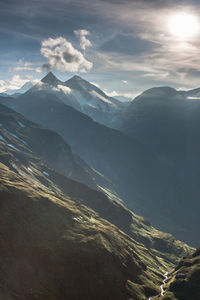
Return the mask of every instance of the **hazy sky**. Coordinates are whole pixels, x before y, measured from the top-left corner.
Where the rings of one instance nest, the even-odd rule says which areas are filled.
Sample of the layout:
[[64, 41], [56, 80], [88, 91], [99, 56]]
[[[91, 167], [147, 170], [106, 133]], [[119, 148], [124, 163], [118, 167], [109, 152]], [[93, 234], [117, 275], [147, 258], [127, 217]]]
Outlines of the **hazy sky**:
[[78, 74], [84, 78], [99, 85], [103, 89], [112, 94], [128, 94], [133, 95], [153, 86], [164, 86], [168, 85], [178, 88], [187, 88], [200, 87], [200, 6], [199, 1], [176, 1], [150, 0], [146, 1], [128, 0], [18, 0], [0, 0], [0, 91], [13, 87], [17, 87], [28, 81], [42, 78], [50, 68], [60, 79], [66, 80], [74, 74]]

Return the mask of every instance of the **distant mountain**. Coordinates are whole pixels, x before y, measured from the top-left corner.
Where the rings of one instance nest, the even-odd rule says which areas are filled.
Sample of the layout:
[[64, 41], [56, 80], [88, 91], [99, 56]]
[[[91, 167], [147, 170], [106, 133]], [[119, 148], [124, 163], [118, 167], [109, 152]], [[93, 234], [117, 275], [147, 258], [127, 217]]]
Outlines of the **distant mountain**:
[[182, 116], [185, 103], [185, 98], [181, 95], [175, 89], [168, 87], [163, 87], [159, 88], [153, 88], [146, 91], [140, 95], [135, 98], [126, 108], [125, 112], [120, 117], [121, 124], [118, 127], [126, 133], [141, 140], [146, 144], [150, 145], [154, 151], [156, 144], [164, 149], [167, 141], [167, 136], [169, 131], [173, 131], [173, 127], [177, 125], [179, 129], [183, 124], [179, 124], [179, 120]]
[[[198, 90], [189, 91], [184, 93], [169, 87], [151, 88], [136, 98], [129, 104], [124, 112], [120, 117], [117, 128], [121, 130], [125, 133], [141, 141], [149, 149], [154, 153], [167, 168], [173, 172], [175, 181], [179, 186], [180, 193], [166, 209], [166, 214], [171, 215], [172, 222], [180, 223], [179, 238], [183, 238], [187, 236], [191, 242], [195, 240], [195, 234], [197, 237], [196, 225], [199, 221], [199, 217], [196, 211], [199, 207], [198, 199], [200, 196], [199, 180], [200, 176], [200, 160], [199, 156], [200, 148], [200, 124], [199, 120], [200, 110], [200, 104], [199, 100], [189, 98], [198, 94]], [[185, 229], [186, 220], [189, 225]], [[155, 203], [158, 200], [154, 199]]]
[[69, 148], [57, 134], [27, 120], [15, 112], [1, 105], [0, 110], [0, 196], [1, 202], [0, 239], [0, 254], [2, 261], [0, 269], [0, 299], [40, 299], [47, 300], [82, 299], [93, 300], [112, 299], [127, 300], [131, 298], [139, 300], [158, 294], [162, 275], [167, 270], [171, 270], [181, 256], [191, 254], [192, 249], [174, 238], [153, 228], [147, 220], [137, 216], [120, 204], [113, 201], [102, 193], [88, 187], [62, 175], [50, 166], [51, 159], [56, 160], [55, 153], [59, 155], [63, 153], [72, 157], [65, 165], [65, 169], [70, 169], [73, 158]]
[[32, 96], [37, 94], [37, 97], [47, 97], [47, 93], [55, 96], [64, 103], [93, 118], [94, 121], [111, 126], [115, 123], [116, 116], [124, 107], [123, 103], [111, 97], [109, 97], [101, 90], [94, 85], [76, 75], [67, 81], [63, 82], [56, 78], [56, 76], [50, 71], [40, 82], [27, 91], [26, 95]]
[[116, 99], [122, 102], [129, 102], [133, 100], [134, 99], [130, 97], [120, 96], [115, 96], [115, 100]]
[[200, 88], [195, 88], [197, 89], [193, 89], [184, 91], [179, 91], [179, 93], [189, 98], [190, 99], [195, 99], [193, 100], [197, 99], [200, 99]]
[[22, 87], [18, 89], [8, 90], [5, 91], [6, 94], [11, 96], [16, 95], [14, 96], [21, 94], [22, 94], [29, 90], [34, 84], [33, 82], [29, 81], [30, 82], [26, 82]]

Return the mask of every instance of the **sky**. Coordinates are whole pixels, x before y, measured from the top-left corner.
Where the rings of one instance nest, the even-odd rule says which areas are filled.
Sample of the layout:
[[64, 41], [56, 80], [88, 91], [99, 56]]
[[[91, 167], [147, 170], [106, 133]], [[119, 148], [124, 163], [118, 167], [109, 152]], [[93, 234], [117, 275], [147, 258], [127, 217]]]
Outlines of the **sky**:
[[132, 98], [146, 89], [156, 86], [169, 86], [179, 89], [188, 89], [200, 87], [200, 1], [140, 0], [9, 0], [0, 0], [0, 92], [10, 89], [17, 89], [30, 80], [35, 82], [43, 77], [50, 69], [60, 79], [64, 81], [77, 74], [87, 80], [96, 84], [108, 94], [113, 96], [122, 95]]

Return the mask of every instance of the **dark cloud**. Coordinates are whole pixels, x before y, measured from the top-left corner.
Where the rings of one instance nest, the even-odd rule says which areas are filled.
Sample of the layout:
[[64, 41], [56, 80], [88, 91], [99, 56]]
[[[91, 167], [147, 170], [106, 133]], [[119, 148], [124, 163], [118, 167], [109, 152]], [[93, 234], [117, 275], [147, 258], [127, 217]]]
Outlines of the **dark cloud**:
[[99, 0], [97, 1], [114, 4], [119, 4], [124, 5], [129, 3], [130, 4], [139, 4], [142, 6], [146, 5], [154, 8], [167, 8], [179, 5], [200, 5], [199, 0], [190, 0], [192, 1], [182, 0], [160, 0]]
[[159, 45], [156, 45], [158, 44], [152, 42], [140, 39], [129, 35], [117, 34], [111, 39], [107, 41], [102, 45], [100, 49], [106, 52], [115, 52], [130, 55], [139, 55], [143, 53], [150, 52]]
[[180, 1], [164, 0], [166, 1], [160, 0], [100, 0], [98, 1], [107, 3], [116, 4], [122, 4], [122, 5], [126, 3], [134, 4], [144, 4], [149, 6], [162, 7], [166, 7], [166, 6], [174, 4], [176, 2], [180, 2]]
[[88, 0], [82, 3], [78, 1], [63, 1], [59, 0], [55, 1], [49, 0], [33, 0], [29, 1], [19, 0], [0, 1], [0, 31], [10, 32], [23, 34], [28, 34], [39, 39], [46, 38], [49, 36], [65, 35], [73, 37], [73, 30], [80, 28], [87, 28], [87, 26], [95, 26], [102, 21], [100, 17], [96, 14], [89, 14], [88, 5]]
[[200, 70], [199, 70], [192, 68], [179, 68], [178, 70], [177, 68], [177, 73], [182, 73], [186, 75], [184, 76], [191, 77], [200, 77]]

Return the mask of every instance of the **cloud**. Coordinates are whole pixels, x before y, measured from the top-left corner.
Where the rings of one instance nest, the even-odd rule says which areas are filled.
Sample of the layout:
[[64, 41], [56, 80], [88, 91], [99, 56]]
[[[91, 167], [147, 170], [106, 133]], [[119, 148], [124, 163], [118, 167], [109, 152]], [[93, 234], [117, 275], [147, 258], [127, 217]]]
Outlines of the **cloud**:
[[20, 75], [15, 75], [10, 79], [12, 80], [0, 80], [0, 91], [1, 93], [6, 91], [9, 90], [13, 90], [21, 88], [26, 82], [29, 82], [29, 79], [27, 77], [23, 78], [20, 77]]
[[16, 67], [12, 68], [9, 69], [9, 70], [14, 72], [27, 71], [33, 71], [37, 73], [41, 73], [42, 71], [43, 70], [39, 67], [36, 67], [33, 63], [29, 62], [22, 62], [24, 61], [20, 59], [18, 62], [18, 65]]
[[140, 55], [147, 52], [150, 52], [155, 48], [159, 46], [157, 44], [150, 41], [131, 36], [131, 35], [120, 34], [116, 34], [116, 35], [102, 45], [100, 49], [106, 52], [114, 52], [121, 53], [129, 55]]
[[110, 92], [106, 91], [104, 91], [106, 95], [110, 97], [114, 97], [119, 96], [119, 95], [120, 94], [115, 91]]
[[74, 48], [72, 44], [66, 39], [62, 37], [59, 37], [54, 39], [52, 38], [48, 38], [47, 40], [43, 40], [41, 44], [41, 53], [48, 61], [49, 62], [45, 64], [44, 63], [43, 68], [50, 70], [50, 69], [54, 68], [60, 71], [79, 72], [87, 72], [91, 70], [93, 66], [93, 63], [87, 60], [81, 52]]
[[90, 83], [97, 87], [98, 88], [100, 88], [99, 84], [98, 84], [95, 82], [90, 81]]
[[71, 89], [68, 87], [61, 85], [57, 85], [57, 87], [54, 87], [53, 90], [56, 91], [61, 91], [67, 95], [71, 93]]
[[[174, 4], [174, 1], [172, 0], [164, 0], [166, 1], [160, 0], [98, 0], [100, 1], [113, 4], [118, 4], [123, 5], [129, 3], [133, 3], [137, 4], [138, 3], [143, 5], [150, 6], [155, 8], [162, 7], [170, 6]], [[177, 3], [181, 3], [181, 1], [183, 2], [185, 1], [180, 0], [176, 0]]]
[[80, 30], [74, 30], [75, 35], [77, 35], [80, 39], [80, 45], [81, 49], [83, 49], [85, 51], [87, 47], [91, 47], [92, 45], [92, 44], [89, 39], [86, 38], [86, 36], [90, 35], [90, 32], [84, 29]]
[[112, 97], [120, 97], [124, 98], [123, 97], [128, 99], [130, 100], [134, 98], [140, 94], [141, 93], [128, 92], [130, 93], [122, 92], [123, 91], [118, 92], [114, 90], [115, 91], [109, 92], [108, 90], [104, 90], [104, 92], [107, 96]]

